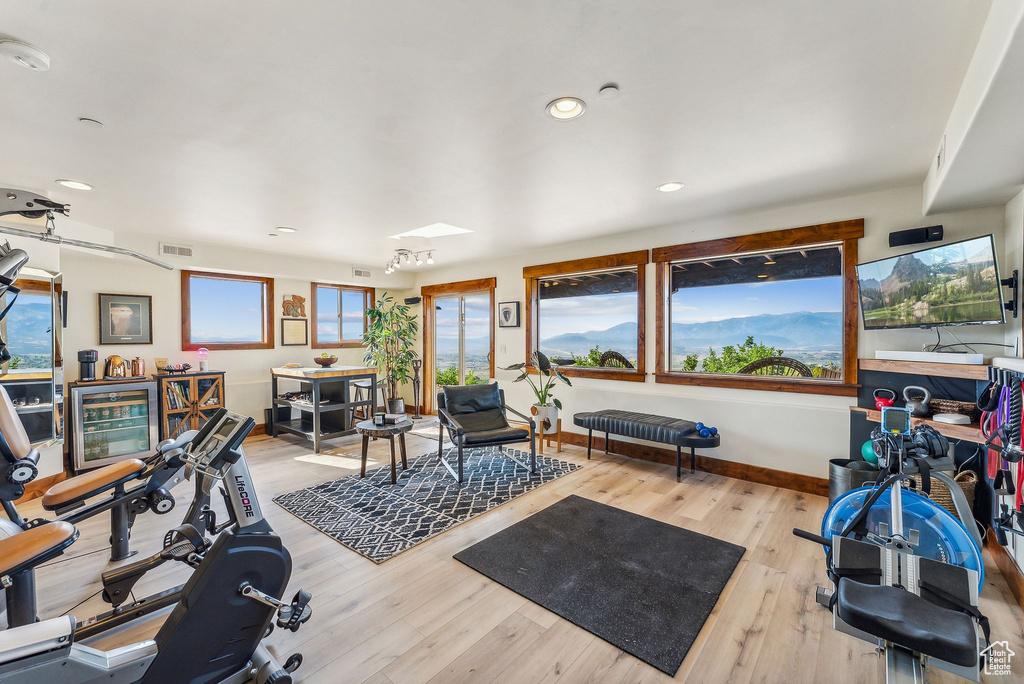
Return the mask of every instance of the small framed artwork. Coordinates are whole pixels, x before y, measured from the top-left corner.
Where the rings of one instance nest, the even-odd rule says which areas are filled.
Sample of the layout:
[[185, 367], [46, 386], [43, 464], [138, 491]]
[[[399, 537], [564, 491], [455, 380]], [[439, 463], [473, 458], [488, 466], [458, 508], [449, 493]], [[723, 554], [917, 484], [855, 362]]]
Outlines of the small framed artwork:
[[281, 346], [308, 346], [308, 320], [303, 318], [281, 318]]
[[152, 297], [148, 295], [98, 293], [99, 323], [99, 345], [124, 344], [153, 344], [152, 317]]
[[510, 327], [515, 328], [520, 326], [520, 301], [512, 302], [500, 302], [498, 305], [498, 317], [499, 327]]

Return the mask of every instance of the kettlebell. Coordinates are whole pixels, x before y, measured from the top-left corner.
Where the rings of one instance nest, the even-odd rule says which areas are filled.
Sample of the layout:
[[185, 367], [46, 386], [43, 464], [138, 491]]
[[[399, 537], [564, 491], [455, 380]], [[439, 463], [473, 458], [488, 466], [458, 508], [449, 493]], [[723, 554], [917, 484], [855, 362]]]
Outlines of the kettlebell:
[[[906, 403], [906, 407], [911, 409], [912, 415], [916, 417], [922, 417], [927, 415], [929, 411], [929, 402], [931, 398], [931, 392], [922, 386], [907, 386], [903, 391], [903, 397]], [[918, 398], [912, 398], [912, 395], [919, 395]]]
[[[894, 390], [887, 388], [881, 388], [874, 390], [873, 394], [877, 410], [881, 411], [883, 407], [889, 407], [894, 405], [897, 395]], [[887, 394], [892, 396], [886, 396]]]

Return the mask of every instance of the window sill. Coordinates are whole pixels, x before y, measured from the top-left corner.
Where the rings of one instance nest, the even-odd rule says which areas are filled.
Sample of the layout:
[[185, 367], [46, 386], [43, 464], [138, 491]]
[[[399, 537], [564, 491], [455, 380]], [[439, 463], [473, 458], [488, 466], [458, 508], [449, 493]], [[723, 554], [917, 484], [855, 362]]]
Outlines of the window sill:
[[[646, 379], [646, 374], [639, 370], [634, 369], [592, 368], [577, 368], [569, 366], [559, 366], [559, 372], [568, 377], [586, 378], [608, 380], [628, 381], [635, 382], [644, 382]], [[528, 365], [527, 372], [531, 374], [537, 374], [536, 370]]]
[[656, 374], [656, 383], [718, 387], [776, 392], [785, 392], [841, 396], [856, 396], [860, 385], [856, 384], [815, 380], [804, 380], [763, 376], [736, 376], [709, 374], [699, 374], [673, 372]]
[[364, 347], [362, 340], [345, 340], [335, 343], [321, 343], [319, 342], [311, 344], [311, 348], [316, 349], [328, 349], [351, 348]]
[[205, 348], [209, 350], [243, 350], [274, 349], [274, 342], [253, 342], [231, 343], [203, 343], [192, 343], [188, 345], [182, 345], [182, 351], [195, 351], [201, 348]]

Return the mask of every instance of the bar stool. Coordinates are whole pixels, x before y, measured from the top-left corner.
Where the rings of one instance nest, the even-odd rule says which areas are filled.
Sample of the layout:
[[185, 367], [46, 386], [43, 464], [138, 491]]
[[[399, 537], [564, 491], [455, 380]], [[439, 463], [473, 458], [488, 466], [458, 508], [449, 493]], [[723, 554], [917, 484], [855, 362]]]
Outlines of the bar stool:
[[[352, 401], [364, 401], [370, 399], [370, 393], [372, 384], [370, 380], [362, 379], [360, 380], [355, 380], [350, 383], [352, 389], [353, 395]], [[361, 406], [353, 409], [353, 416], [361, 420], [368, 420], [372, 418], [372, 413], [367, 406]], [[380, 399], [378, 403], [379, 410], [385, 410], [387, 399], [386, 386], [378, 381], [377, 388], [380, 394]]]

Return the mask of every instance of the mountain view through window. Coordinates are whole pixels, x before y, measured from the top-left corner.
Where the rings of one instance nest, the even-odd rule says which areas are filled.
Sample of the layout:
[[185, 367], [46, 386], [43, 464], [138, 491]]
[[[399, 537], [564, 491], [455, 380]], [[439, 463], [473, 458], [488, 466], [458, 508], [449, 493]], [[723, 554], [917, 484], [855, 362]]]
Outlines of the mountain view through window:
[[800, 248], [677, 263], [670, 266], [669, 335], [671, 352], [669, 369], [673, 371], [786, 376], [831, 379], [841, 378], [843, 346], [843, 284], [841, 247]]

